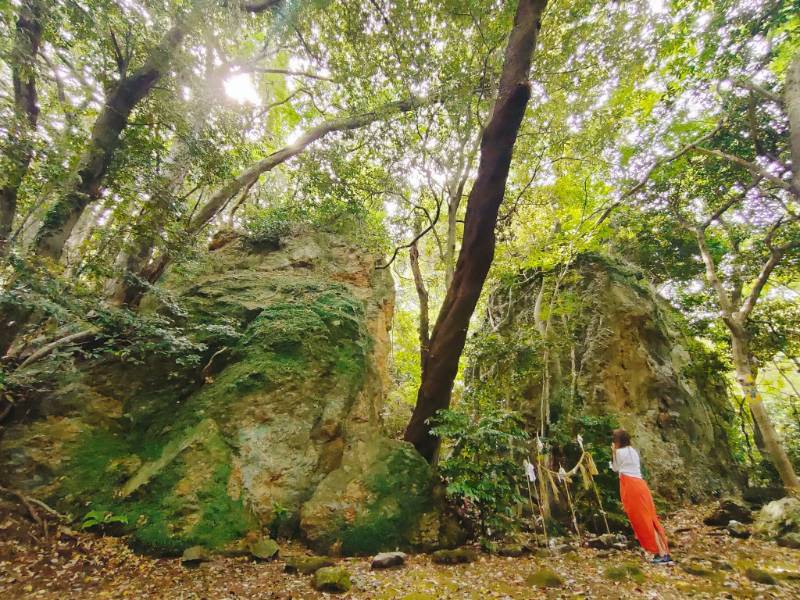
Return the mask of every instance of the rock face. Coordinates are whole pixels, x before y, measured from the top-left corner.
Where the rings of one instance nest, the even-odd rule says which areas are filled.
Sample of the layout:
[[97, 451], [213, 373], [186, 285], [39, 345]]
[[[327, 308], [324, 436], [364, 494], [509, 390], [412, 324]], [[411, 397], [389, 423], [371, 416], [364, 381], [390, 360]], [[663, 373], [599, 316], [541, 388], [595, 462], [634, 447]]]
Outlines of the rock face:
[[[371, 552], [414, 544], [413, 537], [436, 521], [431, 473], [426, 462], [408, 444], [383, 437], [379, 418], [386, 391], [390, 325], [395, 291], [388, 271], [374, 269], [375, 258], [327, 234], [308, 232], [287, 237], [279, 248], [259, 248], [243, 239], [228, 238], [197, 260], [166, 275], [165, 288], [178, 302], [185, 331], [193, 343], [205, 345], [198, 361], [146, 358], [138, 365], [106, 357], [80, 365], [75, 374], [54, 382], [55, 392], [38, 403], [38, 411], [6, 429], [0, 452], [6, 483], [48, 499], [79, 516], [92, 509], [127, 516], [134, 544], [144, 550], [174, 554], [196, 544], [218, 549], [265, 529], [274, 535], [301, 535], [320, 551]], [[172, 310], [168, 297], [146, 298], [141, 309], [155, 315]]]
[[623, 427], [630, 432], [642, 459], [645, 476], [658, 494], [667, 499], [698, 499], [736, 487], [736, 471], [727, 439], [731, 415], [721, 364], [689, 335], [678, 314], [662, 299], [635, 268], [610, 257], [586, 254], [578, 257], [567, 270], [560, 266], [545, 274], [530, 272], [507, 278], [491, 294], [485, 324], [472, 340], [467, 378], [467, 393], [476, 398], [491, 398], [522, 413], [530, 433], [537, 434], [543, 419], [549, 422], [550, 440], [561, 440], [555, 459], [570, 467], [579, 455], [575, 437], [580, 433], [593, 455], [610, 498], [617, 496], [616, 478], [608, 469], [611, 428]]
[[[321, 553], [330, 550], [347, 554], [369, 554], [384, 549], [407, 545], [410, 540], [416, 546], [436, 545], [440, 517], [431, 495], [432, 473], [428, 464], [414, 449], [405, 443], [376, 436], [371, 439], [361, 439], [351, 444], [341, 461], [341, 466], [329, 474], [316, 488], [313, 495], [302, 507], [300, 525], [306, 539], [313, 548]], [[436, 526], [430, 545], [425, 543], [425, 527], [432, 520]]]

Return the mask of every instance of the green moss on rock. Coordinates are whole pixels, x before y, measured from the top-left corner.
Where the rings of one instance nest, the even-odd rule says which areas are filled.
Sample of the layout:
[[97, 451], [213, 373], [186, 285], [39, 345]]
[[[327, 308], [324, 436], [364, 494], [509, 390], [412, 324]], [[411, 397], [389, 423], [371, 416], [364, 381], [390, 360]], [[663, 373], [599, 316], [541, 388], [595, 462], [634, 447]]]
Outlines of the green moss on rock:
[[[192, 363], [177, 356], [143, 356], [140, 363], [130, 364], [110, 355], [82, 364], [78, 370], [54, 382], [58, 392], [46, 404], [53, 415], [5, 432], [0, 442], [0, 463], [31, 483], [29, 490], [79, 517], [94, 509], [127, 518], [129, 539], [136, 549], [162, 555], [176, 555], [196, 544], [217, 552], [245, 548], [239, 541], [248, 534], [269, 529], [277, 535], [298, 535], [302, 507], [330, 490], [334, 499], [344, 483], [360, 495], [320, 527], [320, 545], [348, 553], [369, 553], [382, 546], [404, 545], [423, 513], [432, 511], [432, 474], [427, 464], [411, 447], [381, 437], [379, 416], [383, 399], [393, 287], [389, 273], [374, 269], [375, 258], [327, 234], [308, 232], [291, 235], [268, 253], [234, 241], [178, 266], [164, 276], [164, 292], [144, 298], [142, 312], [171, 314], [199, 354]], [[340, 469], [363, 441], [375, 449], [353, 474]]]
[[261, 538], [248, 544], [248, 552], [251, 557], [257, 560], [271, 560], [277, 557], [280, 549], [278, 543], [269, 538]]
[[473, 549], [467, 548], [457, 548], [455, 549], [444, 549], [436, 551], [431, 555], [431, 558], [434, 563], [441, 564], [458, 564], [474, 562], [477, 558], [477, 554]]
[[746, 569], [745, 574], [748, 579], [755, 582], [767, 585], [777, 585], [778, 582], [774, 576], [765, 570], [753, 567], [751, 567]]
[[343, 593], [349, 591], [351, 587], [350, 573], [345, 569], [340, 567], [322, 567], [315, 572], [313, 583], [315, 589], [325, 592]]
[[310, 557], [287, 557], [285, 561], [284, 571], [288, 573], [299, 573], [305, 575], [309, 575], [324, 567], [334, 566], [335, 562], [331, 558], [325, 557], [312, 556]]
[[[495, 318], [472, 337], [467, 348], [467, 401], [483, 406], [501, 405], [519, 412], [530, 435], [541, 431], [541, 389], [549, 389], [548, 445], [556, 460], [572, 466], [582, 451], [574, 441], [579, 433], [601, 470], [596, 480], [611, 527], [623, 531], [629, 529], [619, 503], [618, 479], [602, 466], [608, 459], [610, 429], [622, 426], [632, 434], [657, 503], [659, 494], [671, 504], [680, 499], [698, 499], [737, 488], [737, 472], [727, 439], [732, 413], [718, 356], [692, 338], [686, 321], [656, 292], [639, 269], [615, 257], [585, 252], [568, 265], [554, 265], [549, 271], [507, 272], [491, 295], [489, 311]], [[573, 507], [588, 530], [598, 532], [606, 530], [598, 509], [594, 490], [576, 490]], [[537, 325], [544, 319], [549, 319], [551, 335], [544, 340]], [[564, 505], [552, 513], [570, 514]], [[546, 370], [541, 357], [548, 356], [551, 363]]]
[[317, 488], [314, 495], [304, 506], [301, 517], [301, 528], [306, 539], [316, 550], [326, 552], [332, 549], [348, 554], [364, 555], [397, 548], [408, 548], [412, 545], [411, 537], [422, 515], [434, 509], [432, 497], [433, 477], [429, 464], [408, 444], [400, 441], [378, 438], [359, 441], [349, 448], [343, 457], [342, 466], [327, 477]]
[[538, 570], [527, 577], [525, 581], [529, 586], [553, 588], [562, 587], [564, 583], [563, 579], [558, 574], [551, 570], [543, 568]]

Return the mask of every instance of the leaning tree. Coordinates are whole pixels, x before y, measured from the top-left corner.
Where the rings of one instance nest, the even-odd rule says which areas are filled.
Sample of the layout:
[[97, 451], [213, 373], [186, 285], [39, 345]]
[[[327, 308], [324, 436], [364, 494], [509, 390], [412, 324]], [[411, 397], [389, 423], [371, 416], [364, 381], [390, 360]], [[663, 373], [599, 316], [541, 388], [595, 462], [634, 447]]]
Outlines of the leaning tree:
[[495, 229], [499, 210], [503, 200], [514, 146], [530, 95], [529, 72], [547, 0], [520, 0], [507, 46], [494, 109], [482, 135], [478, 172], [467, 202], [462, 243], [452, 278], [432, 332], [422, 369], [422, 376], [417, 401], [404, 437], [429, 461], [435, 460], [439, 444], [437, 438], [431, 434], [429, 420], [437, 411], [448, 407], [460, 357], [464, 347], [469, 323], [478, 301], [493, 258], [495, 245]]

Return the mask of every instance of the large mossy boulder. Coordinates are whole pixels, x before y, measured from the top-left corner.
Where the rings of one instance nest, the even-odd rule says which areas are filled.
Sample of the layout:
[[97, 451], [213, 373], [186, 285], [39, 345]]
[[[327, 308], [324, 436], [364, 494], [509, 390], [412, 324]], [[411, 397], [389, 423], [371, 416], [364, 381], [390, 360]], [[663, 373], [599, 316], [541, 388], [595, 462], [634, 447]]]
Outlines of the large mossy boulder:
[[[133, 363], [108, 354], [82, 363], [71, 373], [50, 375], [53, 392], [31, 404], [35, 409], [5, 429], [0, 445], [0, 463], [5, 483], [51, 501], [77, 517], [97, 509], [126, 518], [132, 543], [143, 551], [176, 555], [193, 545], [221, 551], [262, 534], [303, 536], [325, 549], [340, 541], [342, 552], [392, 549], [406, 540], [421, 518], [429, 519], [433, 504], [432, 473], [411, 447], [383, 436], [380, 419], [388, 381], [389, 332], [395, 296], [389, 271], [375, 269], [376, 257], [332, 235], [315, 232], [297, 232], [268, 247], [231, 235], [205, 253], [166, 274], [161, 292], [144, 298], [142, 313], [154, 316], [169, 314], [186, 333], [186, 352], [175, 353], [168, 359], [154, 350]], [[322, 516], [334, 498], [342, 499], [341, 509]], [[171, 341], [154, 339], [153, 349]]]
[[[554, 439], [567, 443], [553, 449], [566, 464], [573, 465], [580, 453], [574, 437], [580, 433], [601, 471], [597, 481], [609, 499], [618, 497], [617, 476], [608, 470], [610, 435], [613, 427], [624, 427], [632, 434], [634, 446], [639, 450], [647, 478], [658, 497], [670, 500], [699, 500], [737, 489], [739, 482], [727, 435], [733, 418], [724, 375], [726, 369], [717, 357], [691, 336], [688, 327], [674, 308], [649, 284], [642, 271], [620, 259], [598, 254], [583, 254], [568, 265], [555, 265], [551, 271], [526, 271], [501, 278], [498, 286], [490, 293], [485, 324], [472, 339], [468, 354], [467, 387], [481, 401], [493, 399], [520, 412], [531, 435], [539, 431], [543, 415], [549, 422]], [[616, 515], [626, 522], [623, 515], [610, 511], [609, 520]], [[592, 507], [589, 493], [586, 507]], [[606, 529], [598, 520], [599, 531]]]

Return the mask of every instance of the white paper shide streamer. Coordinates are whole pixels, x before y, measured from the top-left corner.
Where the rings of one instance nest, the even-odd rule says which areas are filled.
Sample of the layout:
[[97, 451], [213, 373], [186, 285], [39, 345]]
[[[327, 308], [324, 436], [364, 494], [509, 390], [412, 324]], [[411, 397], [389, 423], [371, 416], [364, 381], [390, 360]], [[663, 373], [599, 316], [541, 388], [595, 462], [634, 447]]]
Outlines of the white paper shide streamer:
[[528, 480], [532, 482], [536, 482], [536, 474], [535, 467], [526, 459], [523, 464]]

